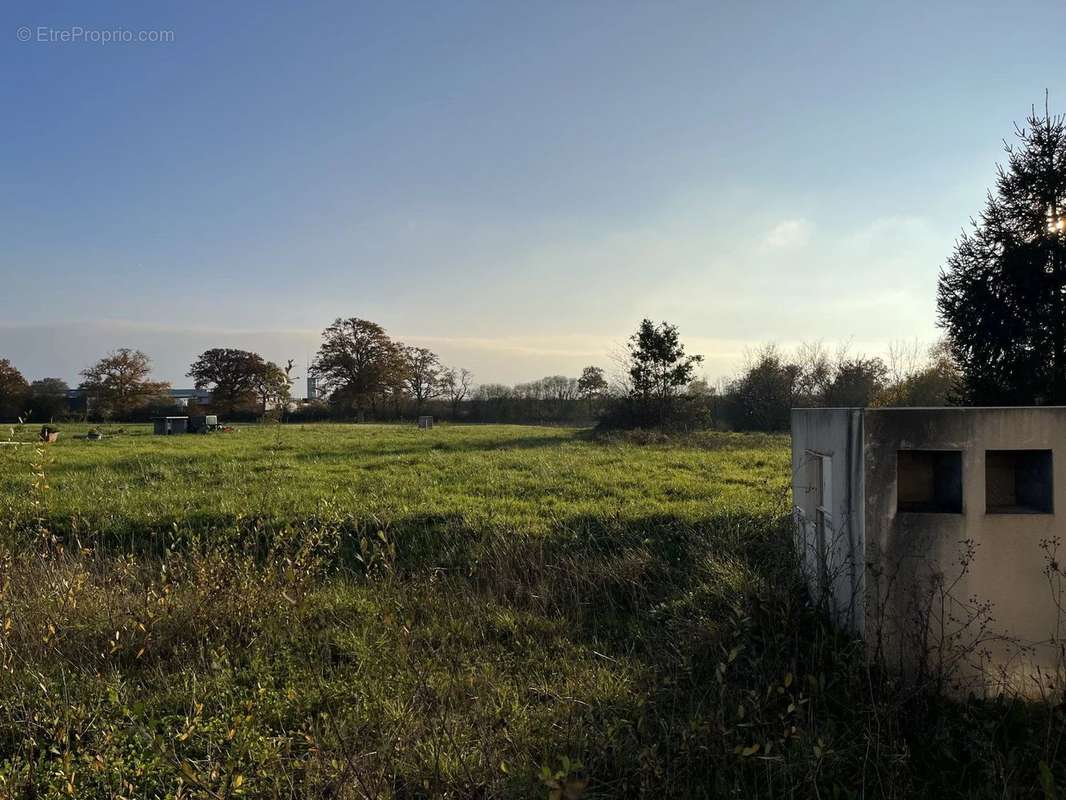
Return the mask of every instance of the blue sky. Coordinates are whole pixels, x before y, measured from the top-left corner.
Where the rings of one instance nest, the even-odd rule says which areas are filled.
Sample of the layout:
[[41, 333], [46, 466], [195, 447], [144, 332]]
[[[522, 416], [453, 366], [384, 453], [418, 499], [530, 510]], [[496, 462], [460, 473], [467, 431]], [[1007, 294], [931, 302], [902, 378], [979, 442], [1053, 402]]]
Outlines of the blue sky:
[[[78, 370], [113, 347], [140, 347], [153, 356], [160, 376], [182, 385], [189, 361], [206, 346], [246, 346], [278, 360], [312, 355], [322, 328], [338, 315], [371, 318], [408, 343], [430, 346], [483, 381], [517, 381], [604, 364], [644, 315], [675, 322], [713, 380], [735, 371], [747, 349], [761, 342], [851, 342], [852, 349], [877, 354], [895, 340], [934, 340], [936, 275], [963, 225], [980, 209], [1005, 138], [1049, 88], [1053, 110], [1066, 110], [1062, 37], [1066, 5], [1044, 4], [574, 2], [562, 3], [8, 3], [0, 13], [0, 108], [0, 351], [32, 378], [54, 375], [73, 381]], [[77, 27], [85, 31], [169, 31], [170, 42], [54, 41]]]

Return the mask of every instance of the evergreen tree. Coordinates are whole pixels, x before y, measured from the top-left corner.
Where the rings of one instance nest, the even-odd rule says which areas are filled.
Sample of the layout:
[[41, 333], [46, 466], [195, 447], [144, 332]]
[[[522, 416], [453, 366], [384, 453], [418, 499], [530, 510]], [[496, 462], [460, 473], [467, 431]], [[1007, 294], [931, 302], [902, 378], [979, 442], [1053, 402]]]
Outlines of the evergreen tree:
[[635, 335], [631, 336], [628, 345], [628, 375], [631, 385], [630, 396], [636, 403], [640, 423], [660, 425], [668, 421], [675, 396], [692, 380], [695, 368], [704, 358], [700, 355], [687, 356], [680, 340], [677, 327], [664, 322], [656, 326], [650, 319], [643, 319]]
[[1034, 109], [1025, 128], [1016, 129], [1017, 143], [1006, 145], [1007, 165], [997, 167], [996, 185], [971, 233], [963, 233], [939, 280], [938, 307], [940, 322], [949, 335], [952, 356], [963, 374], [962, 399], [969, 404], [1066, 404], [1066, 117], [1036, 114]]

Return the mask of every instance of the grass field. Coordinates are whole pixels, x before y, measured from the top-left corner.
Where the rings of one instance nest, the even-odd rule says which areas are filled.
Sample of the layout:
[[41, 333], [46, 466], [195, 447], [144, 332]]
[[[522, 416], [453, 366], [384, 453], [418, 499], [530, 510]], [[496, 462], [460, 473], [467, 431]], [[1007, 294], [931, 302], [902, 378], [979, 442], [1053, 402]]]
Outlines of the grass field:
[[[11, 432], [23, 446], [0, 446], [0, 797], [705, 797], [1003, 796], [1039, 790], [1041, 760], [1057, 771], [1051, 722], [1011, 705], [920, 706], [927, 718], [907, 728], [914, 707], [874, 685], [853, 644], [827, 630], [799, 587], [789, 544], [788, 438], [707, 432], [678, 439], [651, 435], [598, 438], [583, 430], [507, 426], [248, 426], [235, 433], [163, 438], [134, 425], [96, 442], [80, 438], [87, 428], [67, 425], [54, 446], [35, 446], [30, 429]], [[946, 777], [942, 765], [953, 758], [958, 776]]]
[[[452, 520], [465, 530], [488, 531], [507, 529], [526, 535], [548, 535], [589, 520], [638, 524], [641, 519], [664, 514], [686, 523], [727, 511], [766, 514], [787, 512], [788, 460], [785, 438], [708, 435], [685, 448], [595, 445], [574, 429], [513, 426], [439, 426], [428, 433], [411, 426], [246, 426], [235, 433], [206, 436], [153, 437], [148, 426], [125, 426], [126, 433], [95, 442], [75, 439], [87, 429], [66, 425], [59, 443], [50, 448], [48, 511], [65, 527], [74, 517], [101, 533], [137, 535], [176, 523], [183, 529], [219, 530], [251, 516], [273, 523], [299, 522], [310, 515], [341, 514], [356, 523], [408, 528]], [[26, 487], [31, 452], [23, 450], [0, 461], [0, 491], [12, 498]]]

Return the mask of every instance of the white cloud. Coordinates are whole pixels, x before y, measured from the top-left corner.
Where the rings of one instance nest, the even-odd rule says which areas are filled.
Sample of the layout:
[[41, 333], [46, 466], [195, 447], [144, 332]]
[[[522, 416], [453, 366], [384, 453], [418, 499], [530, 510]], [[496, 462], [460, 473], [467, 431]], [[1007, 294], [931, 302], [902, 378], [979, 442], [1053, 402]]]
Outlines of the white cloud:
[[779, 223], [772, 228], [764, 239], [764, 247], [772, 249], [795, 249], [805, 246], [810, 240], [813, 230], [813, 224], [803, 219], [789, 219]]

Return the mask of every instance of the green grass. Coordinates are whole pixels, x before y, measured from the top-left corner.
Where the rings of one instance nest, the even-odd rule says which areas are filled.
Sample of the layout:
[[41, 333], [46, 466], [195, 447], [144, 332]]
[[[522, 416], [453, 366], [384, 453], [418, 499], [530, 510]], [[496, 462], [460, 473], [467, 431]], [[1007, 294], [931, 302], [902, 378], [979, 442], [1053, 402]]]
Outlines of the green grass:
[[[798, 582], [790, 546], [788, 438], [707, 432], [678, 439], [644, 434], [599, 439], [582, 430], [509, 426], [245, 426], [238, 433], [163, 438], [135, 425], [97, 442], [79, 438], [87, 428], [67, 424], [55, 446], [35, 447], [31, 430], [14, 430], [23, 447], [0, 446], [0, 797], [549, 797], [744, 797], [971, 796], [1037, 791], [1041, 758], [1055, 775], [1058, 745], [1032, 731], [1042, 718], [1014, 706], [909, 704], [865, 669], [857, 646], [824, 627]], [[943, 777], [945, 759], [963, 776]]]
[[[512, 528], [528, 535], [546, 534], [586, 517], [634, 520], [666, 513], [686, 522], [726, 511], [781, 513], [788, 484], [786, 440], [771, 436], [759, 441], [732, 434], [707, 434], [686, 447], [599, 446], [574, 429], [511, 426], [439, 426], [430, 432], [399, 426], [311, 425], [307, 426], [242, 427], [237, 433], [202, 436], [153, 437], [148, 426], [125, 426], [126, 433], [94, 442], [75, 438], [86, 429], [65, 425], [60, 441], [50, 448], [48, 511], [55, 515], [87, 518], [98, 531], [119, 531], [158, 527], [160, 523], [200, 521], [207, 527], [251, 516], [290, 521], [331, 508], [356, 517], [401, 524], [410, 519], [452, 516], [475, 528]], [[30, 452], [0, 453], [0, 490], [13, 496], [28, 484]]]

